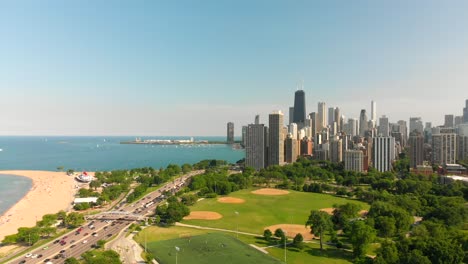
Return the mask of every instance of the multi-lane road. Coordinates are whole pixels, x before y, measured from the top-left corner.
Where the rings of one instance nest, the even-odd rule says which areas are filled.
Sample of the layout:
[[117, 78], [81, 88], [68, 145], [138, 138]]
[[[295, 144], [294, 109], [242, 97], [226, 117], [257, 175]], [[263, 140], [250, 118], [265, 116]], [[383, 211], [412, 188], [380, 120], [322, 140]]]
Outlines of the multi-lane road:
[[94, 219], [88, 222], [82, 226], [53, 241], [42, 247], [9, 262], [7, 262], [12, 264], [31, 263], [47, 263], [60, 264], [64, 263], [65, 259], [71, 257], [79, 258], [84, 252], [88, 251], [94, 247], [99, 240], [107, 240], [127, 228], [130, 224], [135, 222], [135, 218], [130, 215], [146, 216], [153, 213], [157, 205], [166, 198], [162, 193], [168, 192], [174, 193], [181, 189], [186, 183], [189, 178], [204, 172], [203, 170], [197, 170], [184, 175], [166, 184], [157, 190], [149, 194], [132, 204], [121, 203], [114, 209], [122, 213], [122, 215], [107, 213], [105, 212], [93, 217]]

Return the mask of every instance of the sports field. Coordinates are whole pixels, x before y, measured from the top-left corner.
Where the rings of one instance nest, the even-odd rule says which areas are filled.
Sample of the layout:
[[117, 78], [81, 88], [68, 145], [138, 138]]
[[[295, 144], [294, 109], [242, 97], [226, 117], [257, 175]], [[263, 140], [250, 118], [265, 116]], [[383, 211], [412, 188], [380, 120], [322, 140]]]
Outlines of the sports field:
[[282, 262], [253, 248], [228, 235], [217, 233], [208, 233], [206, 234], [153, 242], [148, 243], [148, 249], [156, 258], [159, 263], [164, 264], [176, 263], [176, 253], [178, 263], [202, 264], [219, 263], [227, 264], [228, 263], [244, 263], [267, 264], [278, 264]]
[[304, 225], [311, 211], [331, 207], [335, 204], [354, 203], [360, 205], [362, 209], [369, 209], [369, 205], [359, 201], [342, 198], [326, 194], [311, 193], [291, 191], [287, 194], [281, 195], [261, 195], [252, 193], [253, 189], [249, 189], [231, 193], [228, 197], [234, 197], [246, 201], [242, 203], [225, 203], [219, 202], [217, 198], [211, 199], [205, 199], [190, 207], [190, 211], [212, 211], [221, 214], [223, 218], [216, 220], [183, 220], [182, 223], [207, 227], [211, 227], [235, 230], [258, 234], [263, 234], [264, 227], [280, 224], [293, 224]]

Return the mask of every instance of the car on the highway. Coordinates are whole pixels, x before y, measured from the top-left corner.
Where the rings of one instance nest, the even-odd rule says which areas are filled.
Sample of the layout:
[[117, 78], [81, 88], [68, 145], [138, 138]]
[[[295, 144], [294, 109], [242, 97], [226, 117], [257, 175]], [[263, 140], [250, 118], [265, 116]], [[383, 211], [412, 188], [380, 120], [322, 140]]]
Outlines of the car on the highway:
[[64, 253], [65, 251], [66, 250], [61, 250], [60, 253]]
[[19, 262], [21, 264], [26, 263], [26, 260], [23, 260]]
[[32, 255], [33, 254], [29, 253], [24, 256], [27, 258], [28, 258], [32, 256]]
[[50, 259], [46, 259], [42, 262], [46, 263], [50, 261]]
[[85, 240], [82, 242], [84, 244], [88, 242], [89, 241]]
[[75, 245], [71, 245], [70, 248], [73, 248], [77, 245], [73, 244]]

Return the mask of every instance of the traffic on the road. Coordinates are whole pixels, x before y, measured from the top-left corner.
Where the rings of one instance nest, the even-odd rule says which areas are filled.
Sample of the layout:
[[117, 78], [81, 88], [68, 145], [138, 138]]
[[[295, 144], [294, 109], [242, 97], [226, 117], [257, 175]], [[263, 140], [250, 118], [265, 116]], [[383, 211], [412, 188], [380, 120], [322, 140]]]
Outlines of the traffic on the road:
[[74, 257], [79, 258], [85, 252], [97, 246], [98, 240], [108, 240], [136, 221], [136, 218], [131, 216], [138, 216], [143, 217], [152, 214], [159, 203], [167, 198], [163, 193], [168, 193], [174, 194], [186, 185], [188, 179], [196, 175], [203, 173], [203, 170], [197, 170], [182, 176], [166, 184], [157, 190], [149, 194], [132, 204], [128, 204], [123, 202], [116, 207], [114, 211], [122, 212], [122, 214], [103, 213], [93, 216], [93, 220], [89, 221], [84, 225], [51, 242], [46, 245], [7, 263], [13, 264], [34, 263], [63, 264], [66, 258]]

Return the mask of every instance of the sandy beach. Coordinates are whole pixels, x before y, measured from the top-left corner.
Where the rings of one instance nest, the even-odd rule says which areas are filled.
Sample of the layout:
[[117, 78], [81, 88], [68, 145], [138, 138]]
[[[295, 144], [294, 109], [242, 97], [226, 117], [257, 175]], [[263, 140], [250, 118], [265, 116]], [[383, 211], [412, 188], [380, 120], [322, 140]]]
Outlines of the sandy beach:
[[67, 176], [65, 172], [39, 171], [21, 171], [0, 171], [0, 174], [18, 175], [30, 178], [33, 182], [32, 187], [26, 195], [12, 207], [2, 215], [0, 217], [0, 242], [7, 235], [16, 233], [19, 227], [30, 227], [35, 226], [36, 220], [41, 220], [42, 216], [46, 214], [56, 213], [61, 210], [67, 210], [71, 209], [71, 205], [76, 191], [74, 178], [71, 176]]

